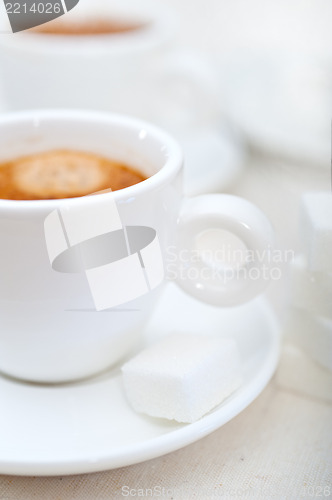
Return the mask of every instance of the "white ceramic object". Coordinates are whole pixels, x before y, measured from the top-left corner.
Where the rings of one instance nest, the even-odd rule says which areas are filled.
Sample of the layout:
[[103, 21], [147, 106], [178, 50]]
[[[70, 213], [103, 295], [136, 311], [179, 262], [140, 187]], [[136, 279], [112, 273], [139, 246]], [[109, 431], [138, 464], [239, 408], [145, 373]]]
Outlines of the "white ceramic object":
[[60, 19], [69, 24], [94, 19], [118, 19], [125, 22], [142, 25], [142, 29], [133, 30], [126, 33], [96, 36], [70, 36], [38, 34], [26, 30], [12, 35], [6, 14], [1, 17], [0, 56], [6, 104], [9, 110], [18, 110], [44, 107], [67, 107], [100, 109], [134, 114], [139, 107], [139, 96], [147, 82], [144, 77], [150, 59], [156, 57], [173, 34], [176, 22], [172, 13], [168, 9], [148, 0], [139, 3], [132, 0], [125, 0], [121, 3], [111, 0], [107, 2], [91, 2], [87, 0], [80, 0], [79, 4]]
[[251, 403], [266, 386], [276, 367], [279, 354], [279, 327], [271, 308], [262, 297], [235, 309], [220, 309], [198, 303], [170, 284], [147, 328], [146, 335], [147, 343], [176, 330], [200, 334], [215, 334], [236, 339], [240, 351], [244, 380], [242, 387], [219, 406], [194, 424], [186, 425], [139, 415], [133, 411], [125, 399], [119, 367], [97, 378], [80, 383], [51, 386], [20, 383], [0, 376], [1, 411], [0, 416], [0, 473], [20, 475], [57, 475], [87, 473], [130, 465], [163, 455], [195, 442], [220, 427], [233, 418]]
[[[244, 169], [246, 154], [246, 150], [239, 134], [234, 131], [225, 123], [220, 122], [202, 129], [189, 128], [184, 132], [179, 134], [177, 138], [184, 152], [185, 158], [184, 181], [184, 193], [188, 196], [218, 192], [231, 188], [236, 182], [242, 173]], [[3, 113], [8, 108], [0, 85], [0, 113]]]
[[305, 165], [324, 168], [330, 168], [330, 118], [332, 106], [332, 72], [328, 58], [317, 58], [297, 54], [293, 56], [285, 51], [254, 52], [246, 50], [220, 62], [220, 78], [221, 86], [220, 97], [223, 101], [225, 112], [254, 146], [278, 157], [283, 156], [293, 161], [300, 161]]
[[[173, 279], [195, 297], [218, 306], [235, 305], [249, 300], [264, 290], [268, 283], [263, 271], [262, 251], [266, 255], [273, 244], [273, 231], [267, 218], [255, 206], [243, 199], [227, 195], [207, 195], [191, 199], [189, 205], [182, 204], [182, 172], [183, 160], [181, 149], [171, 137], [156, 127], [128, 117], [101, 113], [72, 111], [36, 111], [1, 116], [0, 121], [0, 161], [45, 150], [60, 149], [86, 150], [119, 160], [141, 170], [149, 177], [143, 182], [115, 192], [66, 200], [15, 201], [11, 200], [0, 200], [0, 232], [3, 243], [0, 248], [0, 305], [1, 315], [0, 354], [0, 369], [13, 376], [24, 379], [48, 382], [57, 382], [90, 376], [120, 359], [140, 336], [145, 322], [153, 309], [162, 287], [152, 286], [149, 276], [151, 292], [139, 292], [117, 308], [100, 311], [91, 286], [91, 267], [85, 273], [59, 269], [55, 265], [54, 256], [71, 250], [72, 244], [54, 233], [55, 251], [50, 254], [45, 222], [56, 211], [65, 211], [84, 216], [83, 230], [88, 230], [87, 240], [101, 224], [95, 216], [99, 209], [108, 228], [108, 220], [103, 209], [110, 199], [114, 200], [122, 226], [143, 226], [156, 232], [161, 251], [165, 274], [168, 278], [171, 264]], [[237, 236], [254, 257], [238, 272], [215, 274], [190, 254], [195, 251], [195, 237], [202, 232], [215, 228], [229, 231]], [[137, 284], [127, 275], [117, 285], [123, 296]], [[142, 267], [136, 254], [138, 270], [142, 274]], [[135, 257], [127, 250], [127, 257]], [[74, 230], [78, 226], [75, 218]]]
[[118, 2], [114, 0], [100, 1], [80, 0], [77, 6], [61, 18], [62, 22], [70, 25], [93, 20], [118, 20], [139, 26], [139, 28], [118, 34], [92, 35], [55, 35], [28, 30], [17, 33], [6, 32], [6, 15], [0, 18], [0, 62], [6, 110], [19, 110], [41, 108], [72, 108], [102, 110], [133, 115], [143, 119], [150, 120], [163, 127], [168, 122], [171, 126], [176, 123], [186, 126], [213, 120], [220, 111], [217, 90], [217, 76], [212, 65], [191, 53], [171, 50], [171, 42], [178, 24], [175, 13], [165, 5], [148, 0], [139, 1], [125, 0]]
[[87, 37], [40, 35], [25, 32], [12, 34], [6, 14], [1, 12], [4, 6], [0, 3], [0, 18], [4, 32], [0, 33], [0, 88], [0, 109], [7, 111], [51, 107], [91, 109], [125, 113], [153, 122], [175, 135], [184, 150], [186, 158], [185, 193], [190, 196], [210, 192], [218, 192], [231, 187], [243, 171], [245, 151], [242, 139], [221, 121], [217, 71], [214, 64], [203, 55], [173, 47], [171, 43], [177, 24], [176, 13], [157, 2], [145, 0], [138, 3], [134, 0], [100, 2], [87, 0], [80, 0], [79, 4], [63, 17], [63, 21], [75, 23], [86, 17], [113, 17], [146, 24], [146, 28], [126, 34], [94, 37]]

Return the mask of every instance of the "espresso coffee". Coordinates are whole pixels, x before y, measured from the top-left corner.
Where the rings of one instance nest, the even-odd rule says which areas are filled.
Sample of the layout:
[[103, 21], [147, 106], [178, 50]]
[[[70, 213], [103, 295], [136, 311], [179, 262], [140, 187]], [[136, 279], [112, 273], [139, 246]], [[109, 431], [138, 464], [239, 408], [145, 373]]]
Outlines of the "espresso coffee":
[[90, 153], [67, 150], [56, 150], [22, 157], [0, 164], [0, 199], [25, 200], [57, 199], [78, 197], [87, 195], [108, 189], [117, 190], [136, 184], [146, 179], [145, 176], [130, 166]]
[[54, 35], [73, 35], [77, 36], [92, 35], [97, 35], [120, 34], [138, 30], [143, 28], [143, 24], [136, 24], [122, 21], [97, 19], [85, 21], [70, 24], [61, 20], [56, 20], [46, 23], [31, 30], [36, 33], [40, 33]]

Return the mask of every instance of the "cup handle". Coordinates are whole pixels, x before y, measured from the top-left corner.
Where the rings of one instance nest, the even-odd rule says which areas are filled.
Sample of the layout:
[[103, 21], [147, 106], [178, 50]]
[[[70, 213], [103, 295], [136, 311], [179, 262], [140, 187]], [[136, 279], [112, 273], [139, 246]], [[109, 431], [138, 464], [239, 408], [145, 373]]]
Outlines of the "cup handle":
[[[185, 200], [178, 221], [177, 251], [175, 280], [182, 289], [201, 301], [217, 306], [227, 307], [241, 304], [250, 300], [262, 292], [270, 281], [271, 254], [274, 246], [274, 232], [268, 218], [252, 203], [242, 198], [226, 194], [208, 194]], [[209, 262], [203, 260], [198, 243], [200, 237], [208, 232], [220, 234], [220, 230], [231, 234], [234, 242], [234, 236], [241, 252], [241, 261], [234, 267], [225, 266], [224, 259], [220, 267], [220, 253], [224, 257], [238, 249], [233, 246], [225, 249], [225, 242], [216, 246], [212, 239], [212, 245], [208, 248]]]

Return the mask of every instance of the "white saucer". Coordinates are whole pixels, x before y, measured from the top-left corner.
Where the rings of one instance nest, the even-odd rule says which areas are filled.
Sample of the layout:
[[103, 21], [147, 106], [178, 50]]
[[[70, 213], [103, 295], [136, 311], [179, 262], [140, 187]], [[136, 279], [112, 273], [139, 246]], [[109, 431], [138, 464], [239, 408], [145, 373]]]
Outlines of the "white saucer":
[[217, 333], [223, 336], [233, 336], [237, 339], [243, 363], [244, 385], [222, 404], [196, 423], [187, 425], [137, 414], [131, 409], [124, 396], [119, 369], [115, 369], [96, 378], [75, 384], [48, 386], [20, 383], [5, 377], [0, 377], [0, 473], [19, 475], [60, 475], [86, 473], [121, 467], [151, 459], [176, 450], [202, 438], [232, 419], [252, 402], [266, 386], [276, 367], [279, 355], [279, 328], [273, 313], [265, 299], [259, 298], [239, 308], [221, 310], [195, 301], [170, 284], [148, 327], [147, 342], [172, 331], [197, 332], [202, 334]]
[[330, 168], [330, 122], [332, 106], [332, 64], [326, 59], [316, 59], [312, 57], [298, 54], [294, 57], [283, 52], [271, 51], [267, 53], [246, 53], [220, 63], [221, 94], [227, 115], [252, 144], [264, 151], [317, 167]]

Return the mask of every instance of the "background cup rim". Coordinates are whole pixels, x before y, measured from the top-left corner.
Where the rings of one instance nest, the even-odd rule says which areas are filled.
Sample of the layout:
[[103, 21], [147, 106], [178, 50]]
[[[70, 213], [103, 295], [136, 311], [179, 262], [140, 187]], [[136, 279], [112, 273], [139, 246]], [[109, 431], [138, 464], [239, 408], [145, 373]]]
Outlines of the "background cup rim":
[[[43, 33], [35, 33], [30, 30], [14, 33], [2, 33], [0, 37], [0, 45], [4, 48], [45, 55], [57, 54], [63, 57], [73, 55], [83, 55], [87, 58], [97, 54], [120, 55], [144, 52], [149, 49], [153, 49], [163, 45], [171, 40], [176, 32], [178, 23], [175, 13], [166, 5], [156, 5], [156, 3], [145, 0], [144, 7], [141, 14], [137, 11], [128, 15], [128, 22], [142, 23], [142, 28], [118, 34], [78, 35], [58, 35]], [[64, 20], [71, 15], [73, 20], [78, 6], [63, 16]], [[126, 8], [123, 8], [124, 15], [118, 18], [125, 20]], [[84, 20], [84, 15], [80, 17]]]

